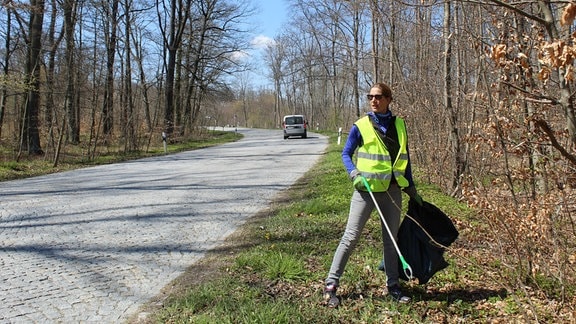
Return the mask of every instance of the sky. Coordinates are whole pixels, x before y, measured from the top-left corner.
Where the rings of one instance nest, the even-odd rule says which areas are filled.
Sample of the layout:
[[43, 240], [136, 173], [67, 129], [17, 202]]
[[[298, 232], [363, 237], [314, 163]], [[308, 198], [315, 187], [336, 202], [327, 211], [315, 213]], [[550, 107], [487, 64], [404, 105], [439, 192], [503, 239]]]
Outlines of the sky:
[[279, 32], [284, 21], [287, 16], [285, 0], [253, 0], [254, 4], [258, 9], [258, 12], [254, 20], [255, 20], [258, 34], [254, 40], [257, 43], [265, 43], [275, 37]]
[[[287, 5], [284, 0], [251, 0], [256, 8], [257, 6], [257, 13], [254, 18], [255, 28], [255, 34], [251, 44], [255, 47], [254, 57], [258, 67], [264, 67], [264, 64], [258, 64], [258, 60], [262, 60], [262, 55], [266, 46], [272, 42], [274, 38], [280, 33], [283, 23], [285, 23], [287, 15]], [[253, 85], [257, 87], [270, 85], [271, 82], [262, 75], [267, 72], [262, 69], [260, 71], [256, 71], [251, 81]]]

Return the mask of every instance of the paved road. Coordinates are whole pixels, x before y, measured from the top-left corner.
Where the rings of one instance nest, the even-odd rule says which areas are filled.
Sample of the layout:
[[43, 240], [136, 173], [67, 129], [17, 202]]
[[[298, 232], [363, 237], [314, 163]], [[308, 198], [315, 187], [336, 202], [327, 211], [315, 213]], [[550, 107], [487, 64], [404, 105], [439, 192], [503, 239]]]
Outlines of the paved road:
[[312, 133], [308, 139], [282, 139], [282, 131], [238, 129], [246, 136], [243, 140], [211, 148], [171, 155], [85, 169], [16, 181], [0, 182], [0, 323], [116, 323], [125, 321], [142, 305], [211, 249], [216, 247], [249, 217], [265, 207], [277, 193], [295, 183], [319, 158], [326, 148], [328, 138]]

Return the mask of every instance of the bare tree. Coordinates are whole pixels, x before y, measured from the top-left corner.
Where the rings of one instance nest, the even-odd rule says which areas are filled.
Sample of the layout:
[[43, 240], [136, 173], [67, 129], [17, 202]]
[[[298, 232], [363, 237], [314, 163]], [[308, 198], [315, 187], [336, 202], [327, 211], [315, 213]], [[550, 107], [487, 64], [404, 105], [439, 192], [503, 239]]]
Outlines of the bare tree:
[[105, 137], [107, 138], [111, 135], [113, 130], [114, 120], [113, 116], [114, 106], [115, 61], [116, 53], [117, 49], [118, 15], [119, 0], [113, 0], [110, 2], [102, 2], [106, 20], [104, 22], [105, 27], [104, 36], [106, 47], [106, 76], [104, 90], [103, 106], [102, 110], [103, 120], [103, 132]]
[[[174, 128], [174, 94], [177, 58], [178, 51], [181, 45], [185, 29], [189, 19], [190, 11], [192, 0], [169, 0], [168, 4], [163, 0], [157, 0], [156, 5], [158, 9], [158, 14], [163, 40], [167, 53], [165, 64], [166, 66], [165, 87], [164, 96], [165, 100], [164, 117], [164, 126], [165, 132], [168, 136], [172, 135]], [[167, 13], [166, 17], [162, 13]]]
[[132, 151], [137, 149], [138, 145], [136, 137], [136, 120], [135, 108], [132, 85], [133, 81], [132, 72], [132, 48], [131, 44], [132, 28], [132, 17], [131, 13], [132, 9], [132, 0], [126, 0], [123, 2], [124, 16], [124, 25], [125, 31], [124, 35], [125, 55], [124, 87], [125, 105], [123, 111], [123, 118], [122, 131], [125, 142], [125, 151]]
[[80, 117], [79, 108], [77, 104], [76, 82], [75, 55], [75, 41], [76, 9], [76, 0], [66, 0], [63, 2], [64, 16], [64, 21], [65, 43], [66, 47], [64, 56], [66, 64], [66, 79], [65, 104], [67, 123], [69, 141], [73, 144], [78, 144], [80, 141]]
[[450, 141], [454, 162], [452, 180], [452, 187], [455, 191], [459, 188], [460, 180], [465, 168], [462, 151], [461, 139], [459, 131], [459, 113], [457, 108], [453, 103], [453, 86], [452, 82], [454, 73], [452, 70], [452, 58], [453, 54], [452, 49], [452, 24], [453, 20], [452, 15], [452, 2], [446, 1], [444, 4], [443, 36], [444, 46], [444, 84], [443, 88], [444, 92], [443, 99], [445, 108], [447, 112], [447, 124], [449, 128]]
[[47, 36], [47, 41], [49, 48], [47, 52], [48, 57], [48, 61], [46, 69], [46, 86], [47, 90], [46, 99], [46, 107], [44, 115], [44, 121], [46, 126], [50, 129], [50, 134], [54, 115], [53, 117], [55, 106], [54, 97], [54, 93], [56, 90], [55, 77], [56, 61], [55, 63], [58, 48], [64, 36], [63, 30], [59, 35], [56, 35], [56, 24], [58, 16], [58, 8], [56, 0], [51, 0], [51, 10], [49, 27]]
[[[1, 77], [7, 80], [9, 76], [10, 68], [10, 57], [11, 53], [12, 41], [12, 16], [11, 9], [7, 9], [6, 12], [7, 14], [5, 24], [6, 29], [5, 36], [5, 53], [2, 66], [3, 66], [2, 71], [3, 75]], [[3, 84], [1, 88], [0, 99], [0, 136], [1, 138], [4, 119], [8, 94], [8, 89], [7, 85]]]
[[280, 107], [282, 100], [282, 93], [283, 93], [281, 85], [284, 81], [283, 78], [283, 66], [285, 63], [284, 42], [280, 39], [276, 39], [273, 44], [268, 44], [266, 48], [266, 54], [265, 59], [271, 71], [270, 76], [273, 82], [275, 91], [274, 92], [274, 120], [278, 126], [281, 118], [280, 113]]
[[132, 43], [134, 44], [135, 58], [138, 69], [138, 74], [143, 101], [145, 122], [147, 130], [151, 132], [153, 127], [153, 124], [151, 112], [150, 94], [149, 94], [151, 86], [149, 84], [147, 76], [144, 65], [145, 56], [144, 39], [143, 32], [139, 27], [138, 30], [132, 33]]
[[44, 14], [44, 0], [31, 0], [30, 5], [30, 15], [28, 27], [28, 33], [26, 41], [28, 47], [27, 52], [25, 70], [26, 83], [28, 88], [26, 95], [24, 114], [20, 149], [26, 149], [29, 155], [40, 155], [44, 153], [41, 147], [39, 127], [40, 84], [41, 50], [42, 29]]

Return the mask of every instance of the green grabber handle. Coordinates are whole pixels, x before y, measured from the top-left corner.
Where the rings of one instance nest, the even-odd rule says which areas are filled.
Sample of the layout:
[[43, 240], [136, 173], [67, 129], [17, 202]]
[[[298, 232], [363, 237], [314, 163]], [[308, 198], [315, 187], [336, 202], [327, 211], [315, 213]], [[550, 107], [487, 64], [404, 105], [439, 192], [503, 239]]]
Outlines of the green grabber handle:
[[397, 244], [381, 211], [378, 203], [370, 188], [369, 184], [365, 177], [361, 175], [359, 175], [361, 178], [365, 187], [369, 193], [375, 205], [381, 219], [384, 224], [398, 255], [401, 262], [404, 273], [406, 277], [410, 280], [414, 279], [412, 269], [406, 261], [403, 256]]

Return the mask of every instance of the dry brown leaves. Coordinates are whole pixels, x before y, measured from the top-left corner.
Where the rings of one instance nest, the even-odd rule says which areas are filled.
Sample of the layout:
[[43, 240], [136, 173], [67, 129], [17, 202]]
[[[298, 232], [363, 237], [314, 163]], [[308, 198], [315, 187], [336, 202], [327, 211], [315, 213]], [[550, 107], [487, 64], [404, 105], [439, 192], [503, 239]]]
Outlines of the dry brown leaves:
[[[546, 41], [542, 37], [539, 41], [537, 57], [537, 62], [524, 52], [523, 46], [519, 43], [519, 39], [514, 32], [510, 32], [509, 44], [502, 40], [497, 44], [491, 46], [489, 52], [485, 55], [495, 63], [498, 68], [505, 69], [507, 73], [502, 74], [504, 78], [516, 77], [509, 75], [511, 67], [518, 66], [518, 71], [530, 77], [533, 69], [538, 71], [536, 77], [541, 81], [545, 83], [549, 80], [553, 69], [561, 69], [563, 76], [568, 82], [574, 82], [576, 79], [573, 64], [576, 57], [576, 32], [569, 39], [554, 39]], [[565, 6], [560, 19], [560, 24], [564, 26], [571, 25], [576, 17], [576, 3], [572, 2]]]
[[507, 45], [505, 44], [498, 44], [493, 46], [492, 45], [491, 51], [488, 55], [490, 58], [500, 66], [504, 66], [506, 64], [507, 58], [506, 60], [507, 50]]
[[[478, 212], [479, 219], [471, 225], [458, 223], [458, 227], [467, 243], [463, 248], [468, 251], [462, 259], [470, 263], [469, 267], [483, 267], [486, 281], [500, 280], [511, 292], [526, 294], [526, 298], [519, 305], [528, 317], [553, 319], [574, 320], [575, 308], [574, 300], [576, 281], [576, 243], [573, 239], [576, 233], [576, 182], [571, 180], [576, 172], [573, 166], [553, 150], [548, 149], [549, 140], [535, 132], [529, 133], [531, 119], [511, 99], [506, 107], [495, 108], [483, 122], [474, 125], [476, 135], [468, 139], [471, 145], [476, 148], [472, 153], [474, 173], [463, 184], [462, 191], [465, 201]], [[559, 141], [569, 142], [568, 136], [563, 130], [555, 133]], [[543, 108], [540, 112], [553, 121], [554, 110]]]
[[560, 23], [561, 21], [561, 25], [565, 26], [567, 25], [571, 25], [576, 17], [576, 4], [574, 3], [569, 3], [564, 9], [562, 13]]

